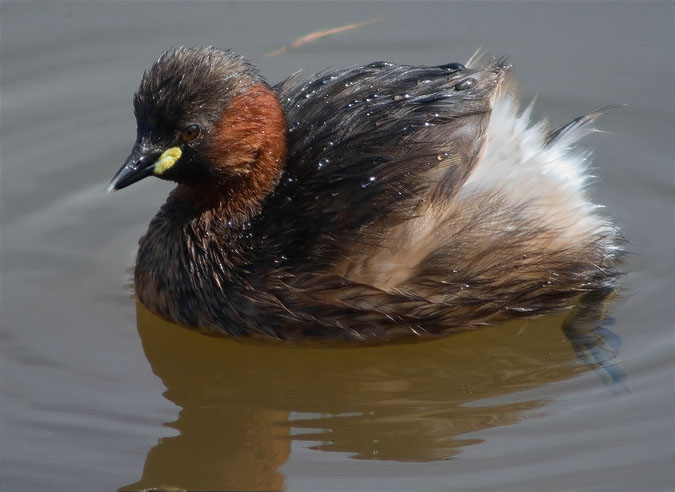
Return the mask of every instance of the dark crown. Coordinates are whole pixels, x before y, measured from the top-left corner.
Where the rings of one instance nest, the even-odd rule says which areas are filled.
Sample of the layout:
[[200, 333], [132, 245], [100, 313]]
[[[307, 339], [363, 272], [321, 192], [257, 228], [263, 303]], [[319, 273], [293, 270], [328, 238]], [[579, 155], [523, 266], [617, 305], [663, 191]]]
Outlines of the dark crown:
[[211, 47], [199, 48], [190, 48], [180, 47], [163, 53], [151, 67], [145, 71], [139, 88], [134, 97], [134, 108], [137, 121], [151, 126], [166, 125], [178, 125], [193, 120], [206, 118], [213, 121], [221, 115], [223, 110], [232, 99], [255, 84], [266, 84], [256, 69], [241, 56], [230, 50], [222, 50]]

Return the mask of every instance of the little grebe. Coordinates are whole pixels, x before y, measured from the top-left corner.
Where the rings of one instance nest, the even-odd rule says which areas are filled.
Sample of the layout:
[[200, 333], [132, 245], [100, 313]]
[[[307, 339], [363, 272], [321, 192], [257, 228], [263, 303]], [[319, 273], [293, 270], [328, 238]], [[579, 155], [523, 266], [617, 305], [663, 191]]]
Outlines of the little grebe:
[[135, 290], [142, 304], [165, 318], [210, 333], [269, 336], [282, 339], [313, 338], [385, 340], [406, 335], [436, 335], [569, 307], [577, 295], [612, 288], [621, 251], [619, 233], [585, 196], [585, 155], [569, 150], [599, 113], [579, 118], [553, 132], [529, 123], [529, 109], [519, 114], [505, 64], [500, 59], [469, 68], [457, 63], [428, 67], [379, 62], [349, 70], [323, 71], [303, 81], [296, 75], [271, 88], [253, 66], [234, 52], [208, 48], [180, 48], [164, 53], [144, 75], [134, 99], [138, 138], [128, 159], [109, 184], [116, 191], [150, 175], [178, 183], [140, 241], [135, 274]]

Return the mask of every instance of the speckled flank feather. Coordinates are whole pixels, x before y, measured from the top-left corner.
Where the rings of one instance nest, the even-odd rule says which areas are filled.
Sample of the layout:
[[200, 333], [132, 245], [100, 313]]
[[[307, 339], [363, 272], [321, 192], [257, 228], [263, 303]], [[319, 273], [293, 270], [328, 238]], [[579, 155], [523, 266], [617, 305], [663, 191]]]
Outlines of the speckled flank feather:
[[[569, 307], [574, 296], [612, 287], [621, 250], [617, 231], [585, 196], [587, 155], [571, 147], [598, 114], [579, 119], [555, 132], [529, 122], [529, 108], [520, 114], [511, 86], [502, 81], [508, 69], [500, 59], [469, 70], [456, 63], [435, 67], [410, 67], [381, 62], [350, 70], [323, 72], [302, 80], [298, 75], [275, 87], [288, 124], [286, 162], [273, 181], [279, 185], [266, 196], [254, 197], [232, 187], [217, 200], [196, 200], [205, 184], [181, 183], [152, 222], [140, 245], [136, 273], [136, 290], [142, 302], [156, 313], [207, 332], [237, 335], [262, 335], [284, 339], [314, 338], [382, 341], [408, 335], [436, 335]], [[248, 213], [227, 208], [233, 192], [251, 201]], [[261, 83], [241, 65], [238, 76]], [[218, 107], [221, 96], [204, 104]], [[140, 107], [140, 115], [160, 109]]]
[[[357, 248], [381, 243], [380, 236], [384, 231], [414, 215], [421, 200], [429, 200], [436, 196], [452, 196], [466, 178], [482, 149], [490, 110], [492, 95], [506, 68], [497, 66], [475, 71], [441, 67], [415, 67], [379, 62], [355, 69], [315, 74], [306, 82], [295, 76], [277, 88], [289, 125], [287, 170], [276, 193], [270, 201], [285, 212], [267, 223], [268, 230], [284, 241], [288, 238], [302, 243], [287, 248], [303, 253], [309, 244], [314, 248], [313, 268], [339, 263]], [[300, 229], [304, 234], [288, 235], [282, 231]], [[474, 83], [458, 90], [467, 80]]]

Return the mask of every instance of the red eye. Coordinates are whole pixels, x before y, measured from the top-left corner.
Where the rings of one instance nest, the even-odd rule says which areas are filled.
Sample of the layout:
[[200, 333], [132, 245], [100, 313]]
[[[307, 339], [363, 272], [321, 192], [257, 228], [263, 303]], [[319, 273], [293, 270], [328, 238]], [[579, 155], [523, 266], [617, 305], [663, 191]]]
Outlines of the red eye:
[[197, 124], [192, 124], [183, 129], [181, 135], [181, 139], [185, 142], [189, 142], [195, 140], [199, 136], [200, 132], [200, 128]]

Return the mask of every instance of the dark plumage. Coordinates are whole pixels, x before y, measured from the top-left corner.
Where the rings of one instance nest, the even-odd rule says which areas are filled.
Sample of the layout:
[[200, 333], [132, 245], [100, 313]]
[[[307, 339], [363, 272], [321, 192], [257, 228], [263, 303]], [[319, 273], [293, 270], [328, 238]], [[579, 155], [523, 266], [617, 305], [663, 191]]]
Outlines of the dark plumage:
[[164, 54], [145, 74], [133, 102], [138, 124], [137, 142], [129, 159], [110, 184], [116, 190], [150, 174], [179, 182], [140, 242], [135, 278], [136, 294], [147, 307], [166, 318], [211, 333], [269, 336], [282, 339], [311, 338], [388, 340], [399, 336], [448, 333], [520, 316], [529, 316], [567, 307], [575, 296], [613, 286], [619, 254], [618, 233], [585, 198], [582, 158], [566, 150], [596, 115], [579, 119], [554, 133], [527, 124], [527, 115], [518, 115], [505, 78], [508, 67], [499, 59], [474, 69], [455, 63], [434, 67], [412, 67], [380, 62], [349, 70], [325, 71], [304, 80], [297, 74], [272, 89], [240, 56], [226, 50], [181, 48]]
[[224, 109], [236, 94], [243, 92], [255, 84], [266, 84], [257, 70], [242, 57], [233, 52], [222, 52], [215, 50], [193, 50], [181, 48], [163, 53], [151, 68], [144, 73], [140, 86], [133, 99], [134, 110], [137, 121], [146, 125], [139, 125], [139, 132], [162, 129], [169, 131], [177, 127], [181, 128], [188, 122], [199, 121], [212, 124], [221, 116]]

